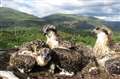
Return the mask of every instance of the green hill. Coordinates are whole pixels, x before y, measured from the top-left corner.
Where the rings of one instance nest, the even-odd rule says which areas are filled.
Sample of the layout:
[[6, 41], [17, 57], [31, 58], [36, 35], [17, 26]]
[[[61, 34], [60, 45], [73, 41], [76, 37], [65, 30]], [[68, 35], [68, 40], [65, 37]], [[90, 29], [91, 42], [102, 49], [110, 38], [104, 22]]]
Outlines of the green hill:
[[6, 19], [6, 20], [10, 19], [11, 20], [25, 20], [34, 19], [38, 19], [38, 18], [32, 15], [28, 15], [28, 14], [17, 11], [9, 8], [0, 7], [0, 20]]
[[25, 42], [30, 41], [37, 39], [44, 39], [44, 36], [43, 38], [39, 30], [41, 26], [43, 26], [45, 23], [46, 22], [41, 19], [35, 16], [31, 15], [21, 12], [8, 8], [6, 8], [2, 7], [1, 9], [0, 7], [0, 48], [12, 48], [16, 46], [18, 46]]
[[[95, 27], [93, 26], [98, 26], [104, 24], [104, 21], [98, 19], [93, 17], [83, 16], [76, 15], [70, 14], [56, 14], [48, 16], [43, 18], [39, 18], [35, 16], [24, 13], [8, 8], [0, 8], [0, 42], [0, 48], [12, 48], [16, 46], [18, 46], [26, 42], [34, 40], [39, 39], [45, 40], [45, 38], [40, 30], [41, 27], [46, 24], [54, 24], [57, 28], [58, 29], [60, 34], [65, 40], [74, 41], [76, 43], [83, 43], [87, 45], [94, 45], [95, 39], [90, 33], [89, 29], [91, 29]], [[114, 36], [114, 40], [116, 41], [120, 41], [120, 33], [116, 32]]]
[[104, 24], [104, 21], [98, 19], [93, 17], [83, 16], [71, 14], [56, 14], [52, 15], [42, 18], [48, 22], [58, 26], [69, 27], [75, 29], [73, 28], [77, 28], [78, 29], [79, 28], [80, 29], [84, 28], [85, 29], [93, 28], [92, 27]]
[[110, 26], [112, 29], [119, 32], [120, 30], [120, 21], [106, 21], [106, 25]]
[[22, 27], [26, 27], [39, 26], [45, 22], [41, 19], [35, 16], [31, 15], [21, 12], [8, 8], [1, 7], [0, 10], [0, 27], [4, 27], [2, 28], [9, 27], [19, 27], [17, 26]]
[[10, 28], [15, 27], [39, 27], [44, 25], [45, 24], [50, 23], [48, 24], [53, 24], [57, 26], [62, 29], [62, 28], [71, 29], [73, 30], [74, 29], [79, 31], [79, 29], [91, 29], [95, 27], [93, 26], [98, 26], [104, 24], [106, 24], [109, 26], [109, 25], [114, 29], [115, 27], [112, 26], [114, 25], [111, 26], [110, 23], [108, 24], [108, 22], [106, 23], [105, 22], [105, 21], [97, 19], [97, 18], [87, 16], [83, 16], [72, 14], [54, 14], [43, 18], [39, 18], [35, 16], [21, 12], [8, 8], [2, 7], [0, 9], [0, 27], [12, 27]]

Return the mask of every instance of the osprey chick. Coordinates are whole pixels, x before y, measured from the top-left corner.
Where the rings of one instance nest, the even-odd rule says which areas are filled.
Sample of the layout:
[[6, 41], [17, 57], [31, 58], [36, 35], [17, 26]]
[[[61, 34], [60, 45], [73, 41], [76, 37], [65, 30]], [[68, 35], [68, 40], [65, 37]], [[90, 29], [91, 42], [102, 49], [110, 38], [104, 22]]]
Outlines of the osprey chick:
[[120, 74], [120, 60], [119, 62], [120, 58], [120, 52], [117, 52], [110, 48], [110, 44], [112, 36], [111, 38], [111, 34], [112, 34], [111, 30], [106, 27], [98, 27], [94, 29], [94, 31], [97, 35], [97, 39], [93, 49], [94, 53], [94, 55], [97, 61], [100, 66], [100, 67], [105, 68], [105, 71], [106, 69], [109, 73], [114, 74]]
[[26, 44], [21, 47], [21, 49], [20, 49], [16, 52], [11, 55], [9, 63], [10, 67], [13, 67], [14, 69], [14, 67], [18, 69], [18, 70], [22, 70], [20, 69], [24, 70], [21, 72], [26, 72], [27, 70], [27, 72], [31, 70], [29, 69], [33, 69], [32, 68], [36, 63], [40, 66], [44, 66], [48, 64], [47, 63], [51, 60], [51, 56], [49, 54], [50, 51], [49, 48], [48, 48], [43, 44], [46, 44], [42, 41], [33, 41], [31, 42]]
[[60, 48], [55, 48], [53, 49], [54, 55], [51, 57], [55, 60], [56, 60], [57, 63], [55, 63], [56, 67], [60, 69], [61, 71], [59, 74], [61, 75], [72, 76], [78, 72], [82, 70], [82, 68], [84, 68], [89, 62], [89, 57], [84, 55], [83, 53], [87, 53], [82, 51], [79, 50], [79, 51], [72, 49], [69, 50]]
[[45, 25], [43, 28], [43, 32], [47, 39], [47, 41], [46, 42], [51, 49], [56, 48], [61, 48], [66, 49], [74, 47], [72, 43], [69, 42], [62, 39], [59, 35], [55, 26], [51, 25]]
[[35, 58], [34, 58], [30, 56], [24, 55], [18, 55], [18, 53], [16, 53], [12, 54], [12, 56], [10, 58], [9, 64], [8, 68], [9, 66], [9, 70], [10, 68], [17, 69], [22, 73], [25, 73], [30, 72], [30, 71], [35, 64], [36, 63]]

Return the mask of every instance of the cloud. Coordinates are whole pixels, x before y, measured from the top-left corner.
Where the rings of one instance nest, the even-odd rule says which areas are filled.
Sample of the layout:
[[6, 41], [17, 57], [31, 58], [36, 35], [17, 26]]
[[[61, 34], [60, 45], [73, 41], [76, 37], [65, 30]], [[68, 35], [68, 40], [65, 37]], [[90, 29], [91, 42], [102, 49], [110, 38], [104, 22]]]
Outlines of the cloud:
[[103, 20], [112, 21], [120, 21], [120, 15], [115, 15], [113, 16], [95, 16], [95, 17]]
[[[56, 13], [60, 13], [75, 14], [86, 15], [91, 16], [95, 16], [99, 18], [102, 17], [106, 17], [105, 21], [106, 19], [107, 21], [107, 18], [112, 20], [113, 17], [115, 21], [116, 20], [119, 20], [120, 22], [120, 18], [117, 18], [120, 17], [120, 7], [119, 9], [120, 5], [119, 6], [120, 2], [120, 1], [110, 0], [99, 1], [97, 0], [5, 0], [3, 1], [2, 2], [3, 6], [6, 7], [12, 8], [20, 11], [35, 15], [36, 16], [42, 17]], [[116, 17], [117, 15], [118, 17]]]

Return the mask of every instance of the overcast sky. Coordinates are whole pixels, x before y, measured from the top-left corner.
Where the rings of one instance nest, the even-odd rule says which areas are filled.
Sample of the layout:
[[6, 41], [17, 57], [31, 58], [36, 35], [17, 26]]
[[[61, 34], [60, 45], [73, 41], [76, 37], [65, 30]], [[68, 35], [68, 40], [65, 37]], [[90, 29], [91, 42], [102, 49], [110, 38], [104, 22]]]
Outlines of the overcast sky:
[[75, 14], [90, 16], [94, 16], [99, 18], [101, 19], [113, 21], [120, 21], [120, 0], [2, 0], [2, 5], [3, 7], [7, 7], [15, 9], [26, 13], [32, 14], [36, 16], [42, 17], [53, 14], [58, 13]]

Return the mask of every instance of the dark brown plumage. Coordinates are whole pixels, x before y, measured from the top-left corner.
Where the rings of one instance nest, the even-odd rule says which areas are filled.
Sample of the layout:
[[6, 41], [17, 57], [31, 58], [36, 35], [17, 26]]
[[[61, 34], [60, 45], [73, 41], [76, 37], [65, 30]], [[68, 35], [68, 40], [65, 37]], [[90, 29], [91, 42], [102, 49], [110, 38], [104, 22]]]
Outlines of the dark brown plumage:
[[43, 41], [39, 40], [36, 40], [22, 44], [19, 48], [19, 50], [24, 51], [22, 50], [27, 50], [32, 52], [36, 52], [37, 51], [41, 48], [46, 47], [48, 47], [46, 43]]
[[49, 51], [50, 51], [46, 44], [44, 43], [46, 42], [36, 40], [34, 41], [32, 41], [25, 44], [20, 47], [19, 46], [19, 50], [15, 52], [11, 55], [9, 63], [10, 67], [17, 68], [18, 70], [23, 69], [23, 72], [27, 72], [31, 69], [33, 69], [31, 68], [35, 65], [43, 66], [47, 65], [47, 64], [51, 59], [51, 57], [49, 55]]
[[32, 68], [36, 63], [36, 61], [34, 57], [25, 55], [19, 55], [16, 53], [15, 53], [10, 57], [9, 66], [10, 68], [14, 68], [22, 70], [23, 68], [23, 73], [25, 73], [30, 72], [30, 71]]
[[116, 52], [120, 52], [120, 43], [113, 43], [111, 44], [110, 45], [110, 49], [111, 49]]
[[79, 50], [79, 51], [71, 49], [70, 50], [66, 49], [56, 48], [52, 50], [55, 52], [55, 55], [56, 53], [55, 57], [52, 58], [58, 58], [55, 60], [58, 60], [57, 65], [60, 65], [58, 66], [68, 72], [72, 72], [76, 73], [82, 70], [83, 66], [84, 68], [87, 63], [88, 65], [89, 59], [89, 57], [83, 55], [85, 54], [82, 54], [86, 52], [84, 52]]
[[105, 63], [105, 67], [106, 67], [108, 72], [111, 74], [115, 74], [120, 75], [120, 56], [119, 58], [111, 59], [106, 61]]
[[19, 50], [15, 48], [16, 49], [9, 49], [2, 51], [4, 52], [0, 54], [0, 62], [1, 66], [0, 64], [0, 70], [6, 70], [7, 66], [9, 65], [9, 61], [11, 54], [12, 54], [17, 51]]

